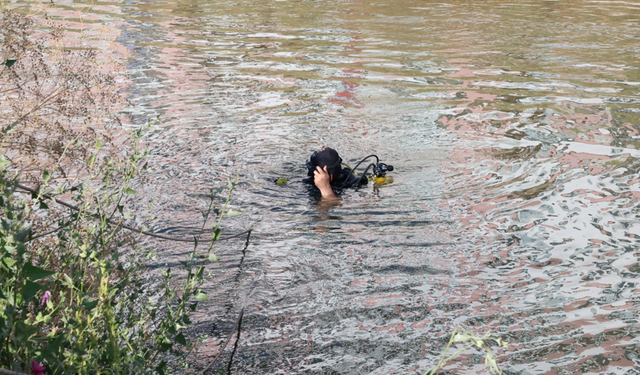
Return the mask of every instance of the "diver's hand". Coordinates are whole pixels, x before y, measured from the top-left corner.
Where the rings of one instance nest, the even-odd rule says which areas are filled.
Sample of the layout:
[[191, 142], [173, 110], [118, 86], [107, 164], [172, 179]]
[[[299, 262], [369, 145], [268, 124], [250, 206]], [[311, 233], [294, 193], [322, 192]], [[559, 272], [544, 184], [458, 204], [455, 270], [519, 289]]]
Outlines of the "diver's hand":
[[337, 199], [330, 185], [331, 180], [330, 176], [327, 171], [327, 165], [323, 169], [318, 166], [314, 172], [314, 182], [315, 186], [319, 188], [323, 198]]

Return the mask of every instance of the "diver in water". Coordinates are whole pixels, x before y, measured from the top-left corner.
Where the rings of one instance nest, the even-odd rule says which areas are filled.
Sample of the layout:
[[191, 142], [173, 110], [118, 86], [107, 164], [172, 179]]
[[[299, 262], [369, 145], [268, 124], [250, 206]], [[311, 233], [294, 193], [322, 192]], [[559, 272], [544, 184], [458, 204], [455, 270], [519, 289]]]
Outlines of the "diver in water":
[[303, 180], [307, 183], [314, 185], [319, 189], [323, 199], [328, 200], [339, 200], [333, 189], [341, 189], [347, 187], [365, 185], [368, 183], [368, 179], [359, 177], [349, 168], [342, 168], [342, 160], [336, 150], [325, 146], [312, 154], [309, 161], [307, 161], [308, 174], [309, 178]]

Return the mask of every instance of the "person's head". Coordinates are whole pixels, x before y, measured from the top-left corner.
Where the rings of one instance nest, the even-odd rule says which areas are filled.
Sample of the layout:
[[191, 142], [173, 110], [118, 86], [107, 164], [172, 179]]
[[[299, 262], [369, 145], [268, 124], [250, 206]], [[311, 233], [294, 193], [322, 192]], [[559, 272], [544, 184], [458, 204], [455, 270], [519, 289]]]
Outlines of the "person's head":
[[323, 170], [326, 165], [327, 171], [331, 177], [332, 181], [334, 181], [334, 176], [340, 175], [341, 171], [341, 164], [342, 160], [339, 156], [336, 150], [325, 146], [324, 147], [316, 151], [311, 155], [310, 159], [307, 163], [308, 171], [308, 176], [313, 176], [313, 172], [315, 171], [318, 166]]

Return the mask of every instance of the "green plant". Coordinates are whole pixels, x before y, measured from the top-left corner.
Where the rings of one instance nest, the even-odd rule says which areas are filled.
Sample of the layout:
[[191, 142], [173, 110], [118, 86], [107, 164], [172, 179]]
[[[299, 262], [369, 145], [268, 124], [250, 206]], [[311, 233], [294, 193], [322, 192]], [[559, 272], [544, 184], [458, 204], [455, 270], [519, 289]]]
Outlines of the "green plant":
[[[46, 365], [48, 373], [72, 374], [115, 373], [163, 373], [168, 369], [163, 352], [183, 358], [192, 347], [182, 331], [191, 323], [189, 317], [199, 302], [209, 300], [201, 289], [206, 263], [218, 261], [211, 247], [219, 238], [221, 221], [235, 185], [229, 180], [229, 195], [222, 209], [213, 208], [213, 200], [204, 216], [205, 222], [212, 211], [218, 216], [212, 227], [212, 240], [204, 252], [198, 252], [198, 242], [183, 264], [187, 274], [181, 286], [174, 286], [170, 268], [163, 273], [159, 289], [144, 282], [144, 252], [137, 248], [135, 240], [123, 233], [118, 225], [127, 215], [121, 204], [124, 195], [137, 193], [130, 188], [131, 181], [146, 168], [143, 164], [146, 153], [139, 148], [142, 131], [136, 131], [131, 138], [129, 155], [123, 163], [107, 162], [100, 171], [102, 184], [93, 190], [87, 185], [67, 190], [75, 195], [79, 209], [59, 224], [52, 245], [28, 250], [29, 244], [35, 237], [29, 222], [34, 213], [49, 209], [45, 196], [53, 193], [44, 185], [30, 197], [21, 196], [16, 189], [16, 180], [6, 168], [8, 162], [3, 159], [0, 174], [0, 206], [3, 211], [0, 233], [0, 366], [28, 372], [34, 360]], [[98, 145], [90, 159], [94, 159], [100, 150]], [[51, 176], [44, 176], [44, 182], [50, 181]]]
[[[491, 373], [495, 372], [500, 375], [503, 373], [498, 366], [491, 346], [494, 345], [501, 346], [508, 350], [508, 344], [499, 338], [494, 338], [488, 333], [481, 337], [479, 337], [467, 330], [460, 328], [456, 328], [452, 334], [451, 337], [439, 362], [433, 369], [424, 371], [423, 375], [434, 375], [440, 368], [453, 359], [462, 352], [475, 346], [479, 349], [486, 351], [485, 362]], [[448, 357], [446, 355], [452, 344], [457, 343], [467, 343], [468, 341], [469, 343]]]
[[[193, 345], [185, 332], [197, 304], [208, 299], [201, 287], [207, 262], [218, 261], [211, 247], [219, 238], [222, 217], [236, 213], [226, 209], [236, 183], [228, 182], [229, 195], [221, 209], [214, 208], [214, 199], [223, 189], [212, 192], [209, 208], [203, 215], [203, 231], [210, 216], [214, 216], [209, 244], [205, 251], [199, 251], [197, 239], [192, 251], [182, 263], [186, 276], [182, 282], [174, 281], [171, 268], [157, 275], [152, 282], [146, 277], [149, 252], [140, 248], [137, 233], [124, 231], [122, 224], [133, 215], [125, 209], [128, 199], [138, 194], [133, 187], [142, 182], [147, 169], [147, 152], [142, 139], [149, 126], [133, 131], [123, 144], [116, 144], [106, 129], [105, 117], [117, 124], [117, 119], [109, 116], [119, 97], [111, 73], [103, 74], [96, 52], [65, 49], [62, 29], [45, 18], [37, 32], [34, 19], [9, 10], [0, 3], [0, 30], [0, 140], [0, 369], [37, 374], [45, 366], [47, 374], [140, 374], [163, 373], [171, 370], [166, 362], [183, 363]], [[27, 192], [20, 189], [25, 183], [36, 187]], [[55, 203], [74, 200], [74, 205]]]

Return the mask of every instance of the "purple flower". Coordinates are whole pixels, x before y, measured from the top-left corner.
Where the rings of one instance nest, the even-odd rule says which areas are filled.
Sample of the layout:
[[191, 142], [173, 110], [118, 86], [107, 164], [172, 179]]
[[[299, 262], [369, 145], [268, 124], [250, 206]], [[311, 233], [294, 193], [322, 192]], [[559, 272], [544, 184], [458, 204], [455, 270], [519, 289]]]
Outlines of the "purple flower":
[[50, 291], [46, 291], [43, 296], [42, 299], [41, 306], [43, 306], [48, 302], [49, 302], [51, 295]]
[[[44, 371], [46, 368], [38, 363], [36, 360], [33, 360], [32, 362], [31, 373], [33, 375], [44, 375]], [[47, 293], [49, 293], [48, 290]]]

